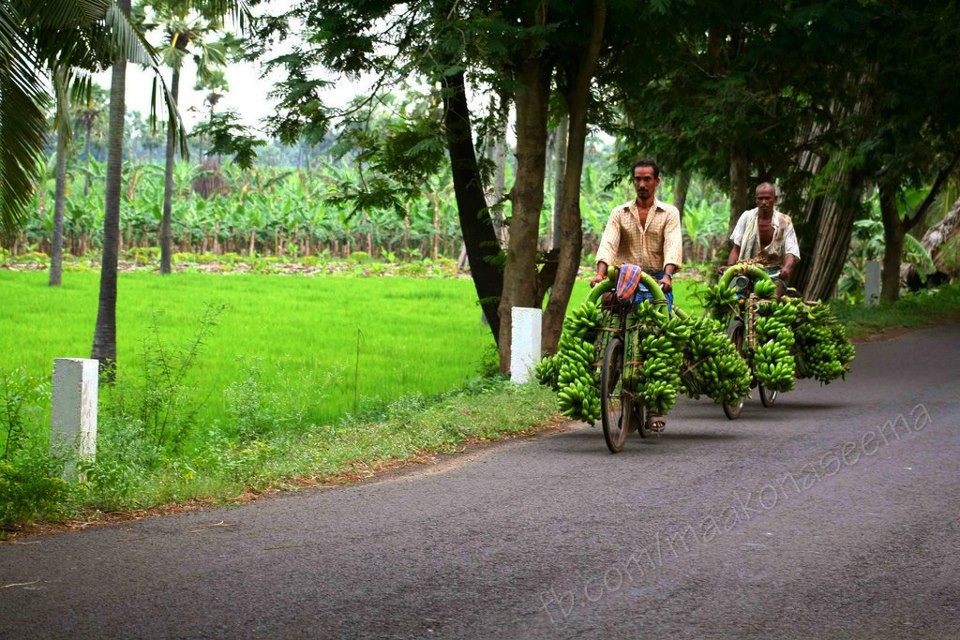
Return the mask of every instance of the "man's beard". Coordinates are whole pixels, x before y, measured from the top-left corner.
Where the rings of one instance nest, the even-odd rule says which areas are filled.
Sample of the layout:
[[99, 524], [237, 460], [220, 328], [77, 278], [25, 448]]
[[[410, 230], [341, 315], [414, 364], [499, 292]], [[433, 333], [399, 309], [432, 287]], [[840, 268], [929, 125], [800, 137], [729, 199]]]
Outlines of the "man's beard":
[[636, 191], [638, 199], [645, 200], [649, 197], [650, 193], [649, 189], [643, 188], [638, 188]]

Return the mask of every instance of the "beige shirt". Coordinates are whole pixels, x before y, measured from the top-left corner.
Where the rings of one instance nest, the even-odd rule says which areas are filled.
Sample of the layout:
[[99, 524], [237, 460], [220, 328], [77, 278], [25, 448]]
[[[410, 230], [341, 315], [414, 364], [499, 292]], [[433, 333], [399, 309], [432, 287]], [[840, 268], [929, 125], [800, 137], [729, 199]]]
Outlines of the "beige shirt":
[[663, 270], [666, 264], [672, 264], [679, 268], [682, 261], [682, 238], [679, 212], [674, 206], [655, 199], [653, 205], [648, 213], [645, 227], [640, 225], [639, 210], [635, 199], [614, 208], [602, 235], [596, 258], [597, 262], [603, 262], [612, 267], [627, 263], [639, 265], [643, 270], [651, 274]]

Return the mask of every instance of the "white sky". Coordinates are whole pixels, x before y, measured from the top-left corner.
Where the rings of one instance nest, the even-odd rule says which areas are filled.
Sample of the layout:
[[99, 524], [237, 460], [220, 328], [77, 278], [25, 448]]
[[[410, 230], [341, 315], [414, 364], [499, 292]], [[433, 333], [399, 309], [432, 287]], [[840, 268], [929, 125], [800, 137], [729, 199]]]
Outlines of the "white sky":
[[[230, 110], [237, 112], [243, 124], [262, 133], [262, 120], [275, 112], [276, 100], [268, 97], [273, 88], [273, 79], [261, 77], [264, 70], [259, 62], [232, 62], [224, 69], [229, 88], [216, 106], [218, 113]], [[204, 99], [207, 92], [193, 90], [196, 79], [195, 66], [188, 58], [181, 70], [180, 93], [180, 114], [189, 132], [199, 120], [204, 118], [207, 110]], [[143, 70], [137, 65], [128, 65], [126, 83], [127, 111], [139, 111], [143, 114], [149, 113], [153, 79], [152, 72]], [[336, 86], [324, 95], [330, 106], [344, 106], [356, 95], [363, 92], [365, 88], [363, 84], [330, 77], [330, 81], [336, 81]], [[293, 0], [270, 0], [257, 8], [255, 12], [278, 13], [289, 8]], [[95, 81], [106, 89], [110, 88], [110, 70], [95, 76]], [[155, 31], [147, 35], [149, 41], [156, 46], [159, 34]], [[167, 68], [162, 68], [165, 81], [170, 84], [171, 71]], [[280, 53], [268, 52], [267, 57]]]
[[[230, 110], [237, 112], [246, 126], [260, 131], [262, 119], [275, 112], [276, 101], [267, 95], [273, 90], [273, 80], [261, 77], [263, 71], [259, 63], [231, 63], [225, 73], [229, 88], [216, 106], [218, 113]], [[195, 77], [195, 67], [188, 63], [182, 68], [180, 86], [180, 112], [188, 131], [200, 120], [205, 117], [206, 109], [204, 102], [206, 91], [194, 91]], [[127, 107], [128, 112], [136, 110], [144, 114], [149, 113], [153, 78], [152, 72], [146, 71], [135, 65], [128, 65], [126, 85]], [[363, 89], [362, 85], [338, 79], [336, 88], [329, 91], [326, 96], [332, 106], [342, 106]], [[95, 76], [97, 83], [109, 90], [110, 71]], [[165, 81], [170, 82], [170, 70], [163, 69]]]

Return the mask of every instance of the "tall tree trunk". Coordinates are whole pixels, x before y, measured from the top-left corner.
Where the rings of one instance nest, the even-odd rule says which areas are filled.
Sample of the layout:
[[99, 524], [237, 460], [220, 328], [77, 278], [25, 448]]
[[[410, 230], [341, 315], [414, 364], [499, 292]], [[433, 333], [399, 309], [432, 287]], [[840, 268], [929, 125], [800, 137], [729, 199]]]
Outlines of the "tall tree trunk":
[[53, 233], [51, 248], [51, 261], [49, 277], [49, 287], [60, 286], [62, 281], [63, 237], [66, 178], [67, 145], [66, 134], [63, 127], [59, 127], [57, 135], [56, 170], [56, 178]]
[[497, 125], [489, 151], [489, 156], [495, 166], [492, 188], [488, 191], [486, 199], [493, 223], [495, 233], [499, 240], [501, 248], [506, 248], [509, 242], [509, 229], [506, 224], [503, 208], [504, 200], [507, 156], [506, 132], [509, 116], [509, 100], [502, 91], [498, 97], [496, 120]]
[[[176, 138], [176, 121], [172, 119], [168, 122], [165, 167], [163, 201], [163, 206], [159, 237], [161, 253], [160, 274], [170, 274], [172, 270], [172, 241], [171, 237], [172, 215], [172, 197], [174, 189], [174, 173]], [[170, 91], [174, 103], [178, 105], [179, 95], [180, 68], [173, 68]]]
[[84, 156], [86, 169], [85, 171], [83, 193], [85, 198], [89, 193], [91, 181], [90, 157], [93, 122], [88, 114], [85, 125]]
[[[107, 173], [105, 191], [105, 208], [98, 310], [91, 357], [98, 360], [103, 379], [110, 381], [114, 379], [117, 353], [116, 310], [118, 266], [118, 248], [120, 229], [120, 208], [125, 106], [125, 83], [126, 59], [120, 54], [113, 64], [111, 80], [109, 118]], [[118, 6], [127, 16], [130, 12], [130, 0], [118, 0]]]
[[501, 372], [509, 374], [512, 330], [512, 308], [517, 307], [532, 307], [535, 301], [537, 272], [536, 261], [540, 216], [543, 205], [546, 162], [547, 122], [551, 67], [543, 57], [530, 51], [521, 64], [517, 78], [520, 88], [516, 96], [517, 172], [511, 195], [512, 213], [508, 254], [503, 279], [503, 292], [499, 308], [500, 326], [499, 354]]
[[498, 308], [503, 289], [503, 277], [495, 260], [499, 252], [499, 244], [489, 216], [472, 137], [472, 127], [465, 87], [464, 73], [460, 71], [442, 77], [444, 106], [445, 135], [451, 162], [451, 170], [458, 210], [458, 216], [474, 285], [485, 317], [489, 324], [495, 341], [499, 343], [500, 327]]
[[563, 200], [564, 182], [566, 174], [570, 116], [565, 114], [561, 119], [555, 132], [556, 142], [554, 146], [555, 160], [554, 191], [554, 199], [550, 237], [547, 245], [548, 249], [559, 249], [560, 241]]
[[731, 206], [727, 236], [732, 232], [741, 214], [748, 209], [750, 204], [748, 178], [748, 163], [746, 155], [742, 148], [735, 144], [730, 148], [730, 168], [729, 172], [730, 188], [730, 200]]
[[888, 302], [894, 302], [899, 299], [900, 279], [900, 265], [906, 230], [899, 213], [897, 202], [897, 191], [896, 187], [885, 182], [879, 185], [879, 199], [884, 232], [885, 247], [882, 265], [881, 286], [881, 300]]
[[858, 170], [841, 170], [830, 178], [831, 193], [816, 197], [811, 203], [811, 210], [807, 213], [806, 224], [812, 224], [818, 232], [809, 256], [802, 256], [801, 266], [806, 263], [806, 269], [793, 285], [803, 291], [806, 298], [812, 300], [827, 300], [833, 296], [848, 253], [853, 224], [861, 210], [861, 198], [864, 182], [863, 174]]
[[[675, 187], [673, 191], [673, 204], [678, 209], [682, 224], [685, 211], [685, 204], [690, 185], [691, 175], [689, 170], [685, 169], [681, 169], [678, 173], [676, 179]], [[688, 260], [695, 262], [700, 262], [701, 260], [698, 254], [698, 248], [689, 234], [683, 232], [682, 247], [683, 256], [689, 256]]]
[[677, 208], [682, 219], [684, 213], [685, 203], [689, 189], [691, 176], [690, 171], [686, 169], [681, 169], [677, 175], [675, 187], [673, 191], [673, 205]]
[[583, 241], [580, 204], [580, 193], [587, 129], [590, 84], [594, 74], [605, 27], [606, 15], [606, 0], [595, 0], [593, 7], [591, 38], [576, 65], [576, 72], [567, 97], [569, 117], [569, 135], [561, 200], [561, 218], [558, 247], [559, 251], [557, 271], [542, 323], [542, 351], [552, 354], [556, 352], [562, 329], [563, 322], [579, 267]]

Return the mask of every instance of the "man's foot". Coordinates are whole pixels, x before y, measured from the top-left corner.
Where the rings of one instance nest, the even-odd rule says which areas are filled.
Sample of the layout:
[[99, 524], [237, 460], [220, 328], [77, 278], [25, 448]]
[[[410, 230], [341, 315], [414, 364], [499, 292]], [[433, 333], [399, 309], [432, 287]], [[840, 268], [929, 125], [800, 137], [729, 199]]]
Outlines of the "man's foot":
[[662, 416], [650, 414], [647, 423], [647, 427], [650, 432], [657, 433], [661, 433], [664, 431], [666, 424], [666, 419]]

